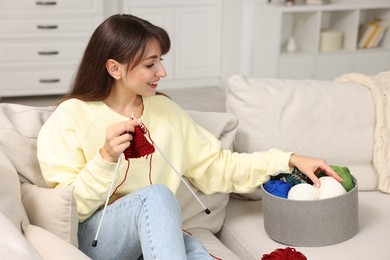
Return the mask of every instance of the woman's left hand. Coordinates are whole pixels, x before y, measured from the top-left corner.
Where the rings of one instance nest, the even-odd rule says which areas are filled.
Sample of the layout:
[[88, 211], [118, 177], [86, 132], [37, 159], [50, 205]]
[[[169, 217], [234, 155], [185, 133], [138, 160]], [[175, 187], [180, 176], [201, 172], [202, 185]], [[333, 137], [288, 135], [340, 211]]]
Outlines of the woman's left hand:
[[291, 167], [296, 167], [302, 172], [310, 178], [316, 186], [316, 187], [320, 187], [320, 181], [316, 175], [317, 171], [321, 170], [322, 171], [326, 173], [328, 175], [334, 178], [340, 182], [344, 181], [343, 180], [326, 162], [325, 160], [311, 157], [301, 156], [294, 154], [292, 154], [290, 158], [289, 165]]

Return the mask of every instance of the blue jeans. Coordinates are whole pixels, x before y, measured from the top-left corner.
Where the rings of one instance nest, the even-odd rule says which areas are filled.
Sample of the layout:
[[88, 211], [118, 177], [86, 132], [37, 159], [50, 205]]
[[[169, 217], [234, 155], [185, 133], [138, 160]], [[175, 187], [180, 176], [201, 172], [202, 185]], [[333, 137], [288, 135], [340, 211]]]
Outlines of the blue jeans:
[[98, 242], [96, 247], [92, 247], [92, 243], [95, 237], [101, 216], [102, 209], [80, 224], [78, 230], [79, 248], [90, 257], [95, 260], [101, 259], [106, 260], [113, 259], [117, 260], [124, 259], [128, 260], [133, 259], [183, 260], [184, 259], [212, 259], [200, 242], [193, 237], [183, 232], [181, 226], [182, 222], [181, 211], [179, 204], [172, 192], [165, 185], [151, 185], [125, 196], [108, 206], [105, 214], [98, 238]]

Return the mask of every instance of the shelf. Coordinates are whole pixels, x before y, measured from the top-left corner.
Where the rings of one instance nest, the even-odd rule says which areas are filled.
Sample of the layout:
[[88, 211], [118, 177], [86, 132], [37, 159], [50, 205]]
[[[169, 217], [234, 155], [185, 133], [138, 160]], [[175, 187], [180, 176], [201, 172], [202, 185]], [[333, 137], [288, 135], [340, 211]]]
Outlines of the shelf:
[[[332, 79], [336, 76], [344, 73], [356, 71], [371, 73], [390, 69], [390, 29], [388, 29], [376, 48], [368, 49], [359, 49], [358, 44], [362, 35], [360, 29], [362, 25], [377, 19], [390, 22], [390, 1], [386, 0], [374, 1], [338, 1], [331, 4], [321, 5], [300, 5], [288, 6], [277, 4], [270, 4], [262, 3], [257, 5], [254, 32], [256, 44], [254, 48], [255, 56], [253, 60], [253, 76], [266, 76], [286, 78], [292, 78], [307, 77], [317, 79]], [[365, 59], [377, 64], [371, 66], [359, 64], [365, 62]], [[296, 48], [287, 48], [288, 44], [293, 39]], [[266, 39], [271, 43], [262, 43], [261, 39]], [[269, 24], [273, 25], [271, 30]], [[272, 47], [276, 44], [277, 48]]]

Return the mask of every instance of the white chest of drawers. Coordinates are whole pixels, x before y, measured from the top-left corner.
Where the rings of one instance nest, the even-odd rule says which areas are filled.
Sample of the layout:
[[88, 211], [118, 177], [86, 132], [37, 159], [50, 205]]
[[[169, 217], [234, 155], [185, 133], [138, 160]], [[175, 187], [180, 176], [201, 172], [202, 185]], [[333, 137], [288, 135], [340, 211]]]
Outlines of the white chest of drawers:
[[103, 0], [25, 0], [0, 0], [0, 97], [62, 94], [68, 90], [82, 54], [93, 31], [101, 22], [103, 18]]

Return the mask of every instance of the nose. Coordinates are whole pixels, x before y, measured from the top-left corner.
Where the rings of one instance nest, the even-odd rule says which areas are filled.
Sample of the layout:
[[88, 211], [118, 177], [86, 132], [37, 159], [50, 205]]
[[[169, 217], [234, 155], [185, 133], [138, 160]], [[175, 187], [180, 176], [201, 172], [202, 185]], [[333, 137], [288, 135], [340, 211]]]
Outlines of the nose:
[[159, 65], [157, 69], [156, 74], [158, 77], [162, 77], [163, 78], [167, 76], [166, 70], [165, 69], [162, 63], [159, 63]]

